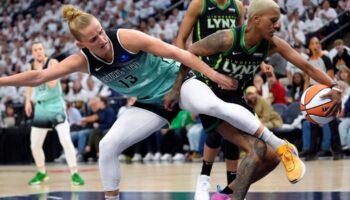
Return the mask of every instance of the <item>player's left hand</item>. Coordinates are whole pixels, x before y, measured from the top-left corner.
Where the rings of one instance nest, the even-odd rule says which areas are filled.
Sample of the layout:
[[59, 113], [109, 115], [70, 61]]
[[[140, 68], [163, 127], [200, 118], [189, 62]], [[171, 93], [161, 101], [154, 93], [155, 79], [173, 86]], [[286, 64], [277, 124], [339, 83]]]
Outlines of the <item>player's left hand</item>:
[[175, 89], [171, 89], [164, 97], [164, 102], [163, 104], [165, 109], [169, 111], [172, 111], [174, 107], [178, 102], [179, 101], [180, 91]]
[[220, 88], [224, 90], [237, 90], [239, 84], [238, 80], [230, 76], [218, 73], [216, 73], [214, 77], [214, 78], [210, 79], [217, 83], [219, 87]]
[[337, 115], [341, 110], [341, 97], [342, 91], [337, 91], [341, 89], [336, 88], [338, 89], [338, 90], [333, 89], [331, 89], [331, 91], [323, 95], [321, 98], [328, 98], [332, 99], [333, 102], [331, 107], [330, 107], [326, 113], [327, 116], [337, 116]]

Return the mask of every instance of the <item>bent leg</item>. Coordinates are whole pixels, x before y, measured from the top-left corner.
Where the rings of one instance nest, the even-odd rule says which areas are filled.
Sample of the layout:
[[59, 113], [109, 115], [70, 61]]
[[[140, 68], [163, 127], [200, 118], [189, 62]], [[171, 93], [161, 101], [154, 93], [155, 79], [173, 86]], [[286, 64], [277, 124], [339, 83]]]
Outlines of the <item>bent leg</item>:
[[247, 153], [245, 157], [242, 160], [237, 170], [237, 177], [230, 185], [231, 190], [234, 191], [234, 197], [237, 199], [244, 199], [245, 196], [251, 184], [259, 180], [273, 170], [277, 166], [279, 162], [278, 155], [268, 146], [262, 141], [257, 138], [244, 133], [236, 129], [227, 123], [221, 123], [218, 129], [225, 139], [238, 146]]
[[122, 151], [136, 143], [146, 138], [150, 135], [164, 126], [168, 121], [156, 114], [147, 110], [135, 107], [132, 107], [128, 109], [120, 116], [100, 142], [99, 146], [100, 150], [99, 166], [103, 187], [105, 191], [106, 196], [115, 196], [119, 194], [120, 170], [120, 164], [118, 158]]

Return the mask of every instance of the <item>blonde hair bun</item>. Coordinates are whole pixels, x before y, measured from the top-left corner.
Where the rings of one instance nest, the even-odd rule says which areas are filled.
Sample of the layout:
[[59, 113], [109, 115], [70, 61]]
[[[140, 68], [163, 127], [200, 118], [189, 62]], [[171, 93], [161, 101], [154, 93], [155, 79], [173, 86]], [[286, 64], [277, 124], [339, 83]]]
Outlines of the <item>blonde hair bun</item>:
[[62, 14], [65, 20], [67, 20], [69, 22], [73, 20], [82, 13], [81, 12], [81, 11], [75, 8], [74, 6], [70, 5], [64, 5], [62, 9]]

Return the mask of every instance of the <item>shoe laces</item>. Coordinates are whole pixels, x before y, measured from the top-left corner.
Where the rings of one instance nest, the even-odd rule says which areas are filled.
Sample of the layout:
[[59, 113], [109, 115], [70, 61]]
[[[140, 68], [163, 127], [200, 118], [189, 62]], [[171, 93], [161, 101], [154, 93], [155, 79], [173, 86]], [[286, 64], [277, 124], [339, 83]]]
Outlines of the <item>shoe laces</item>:
[[287, 147], [285, 152], [284, 152], [282, 157], [283, 163], [287, 171], [291, 171], [293, 170], [295, 166], [293, 158], [293, 154], [295, 154], [295, 151], [293, 147], [287, 142]]

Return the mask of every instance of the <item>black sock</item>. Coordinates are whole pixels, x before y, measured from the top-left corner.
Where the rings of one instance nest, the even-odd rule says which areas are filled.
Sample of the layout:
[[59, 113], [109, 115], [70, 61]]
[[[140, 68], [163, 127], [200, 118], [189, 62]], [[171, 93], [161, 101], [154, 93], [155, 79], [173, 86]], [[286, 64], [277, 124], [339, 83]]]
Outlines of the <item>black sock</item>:
[[229, 185], [236, 177], [236, 171], [227, 171], [227, 184]]
[[223, 194], [228, 194], [228, 195], [233, 193], [233, 191], [227, 186], [220, 192]]
[[203, 161], [201, 175], [205, 175], [210, 176], [211, 171], [213, 164], [213, 162], [204, 161], [203, 159]]

